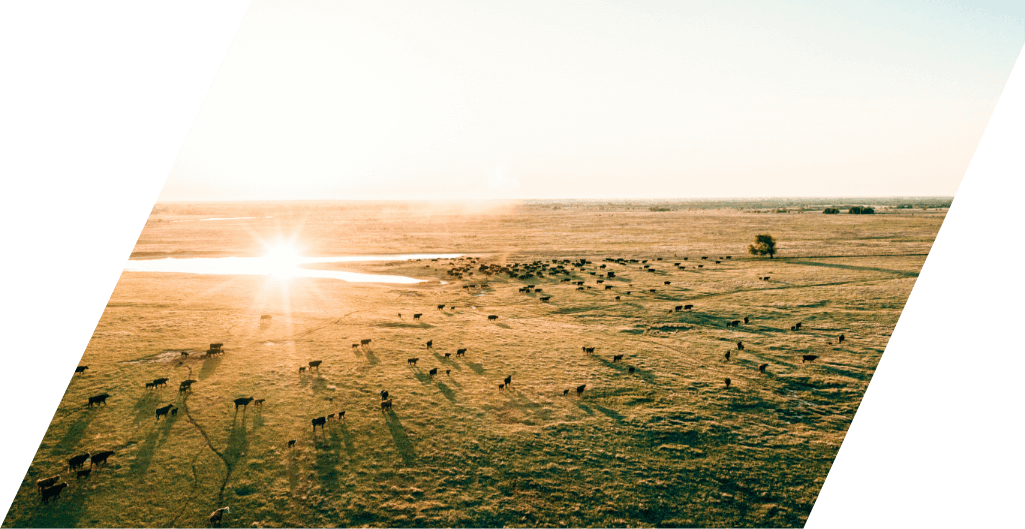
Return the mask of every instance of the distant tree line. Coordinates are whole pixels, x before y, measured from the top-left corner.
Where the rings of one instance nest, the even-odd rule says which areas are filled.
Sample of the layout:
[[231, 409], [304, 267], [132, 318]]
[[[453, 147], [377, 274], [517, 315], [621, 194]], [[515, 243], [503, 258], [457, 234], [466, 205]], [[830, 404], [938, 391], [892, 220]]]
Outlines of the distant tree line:
[[854, 206], [849, 209], [848, 214], [874, 214], [875, 212], [873, 208], [868, 206]]
[[826, 214], [836, 214], [840, 213], [840, 209], [833, 207], [829, 207], [825, 209], [824, 209], [823, 213]]

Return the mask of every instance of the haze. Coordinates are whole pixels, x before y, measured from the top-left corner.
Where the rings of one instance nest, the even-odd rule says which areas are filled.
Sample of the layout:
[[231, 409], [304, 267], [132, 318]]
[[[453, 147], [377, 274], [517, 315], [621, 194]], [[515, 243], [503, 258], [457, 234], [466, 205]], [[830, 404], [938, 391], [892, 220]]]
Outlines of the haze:
[[799, 2], [494, 2], [295, 2], [254, 0], [160, 196], [161, 201], [210, 200], [761, 197], [772, 196], [953, 196], [1025, 39], [1023, 7], [1002, 2], [805, 3]]

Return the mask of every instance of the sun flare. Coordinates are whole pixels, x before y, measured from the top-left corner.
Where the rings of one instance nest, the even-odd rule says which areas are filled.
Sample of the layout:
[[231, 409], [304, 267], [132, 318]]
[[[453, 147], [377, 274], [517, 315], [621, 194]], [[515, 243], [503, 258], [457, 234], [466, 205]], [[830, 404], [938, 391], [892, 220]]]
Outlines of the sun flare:
[[266, 264], [268, 271], [268, 275], [285, 278], [294, 276], [296, 266], [299, 264], [300, 258], [297, 252], [293, 247], [285, 245], [279, 245], [269, 248], [263, 258]]

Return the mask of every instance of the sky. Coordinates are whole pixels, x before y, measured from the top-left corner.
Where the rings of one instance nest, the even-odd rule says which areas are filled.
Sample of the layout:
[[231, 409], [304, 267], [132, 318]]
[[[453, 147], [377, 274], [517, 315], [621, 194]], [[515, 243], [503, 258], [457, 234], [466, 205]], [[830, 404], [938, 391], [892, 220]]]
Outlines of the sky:
[[361, 199], [609, 199], [802, 196], [953, 196], [1025, 41], [1025, 2], [624, 1], [421, 2], [253, 0], [163, 189], [159, 201]]

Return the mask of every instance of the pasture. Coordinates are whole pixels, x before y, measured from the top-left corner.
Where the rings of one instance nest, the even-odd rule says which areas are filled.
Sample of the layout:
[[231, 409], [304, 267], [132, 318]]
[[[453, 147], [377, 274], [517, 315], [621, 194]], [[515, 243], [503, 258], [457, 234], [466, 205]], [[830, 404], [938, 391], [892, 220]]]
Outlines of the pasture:
[[[459, 259], [321, 264], [316, 266], [427, 279], [415, 285], [354, 284], [332, 279], [124, 272], [81, 360], [89, 369], [74, 375], [3, 526], [206, 527], [211, 512], [224, 506], [223, 526], [252, 526], [800, 526], [808, 515], [942, 222], [945, 210], [878, 210], [876, 215], [779, 214], [723, 209], [634, 207], [628, 204], [555, 202], [479, 206], [395, 203], [159, 204], [141, 235], [132, 258], [261, 255], [265, 242], [289, 237], [303, 255], [462, 253]], [[746, 247], [760, 233], [772, 234], [780, 244], [776, 259], [748, 256]], [[70, 457], [104, 451], [114, 452], [83, 478], [67, 468]], [[43, 505], [37, 481], [58, 474], [69, 486]], [[87, 406], [90, 396], [110, 394], [102, 405]], [[483, 272], [509, 268], [520, 262], [516, 274]], [[387, 390], [392, 408], [383, 410], [381, 390]], [[176, 411], [157, 418], [155, 410], [170, 405]], [[206, 354], [212, 343], [222, 343], [221, 354]], [[263, 399], [237, 408], [237, 398]], [[189, 391], [178, 391], [184, 380], [195, 380]], [[202, 222], [213, 217], [254, 217]]]

